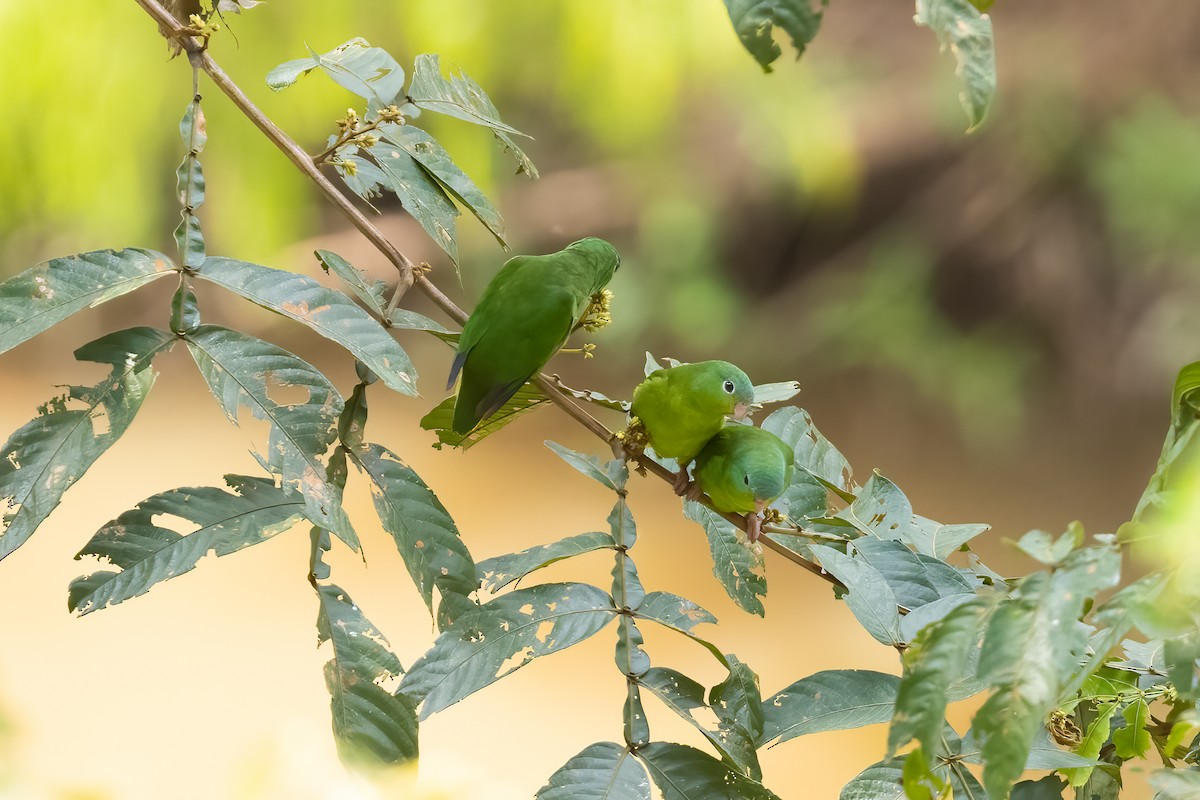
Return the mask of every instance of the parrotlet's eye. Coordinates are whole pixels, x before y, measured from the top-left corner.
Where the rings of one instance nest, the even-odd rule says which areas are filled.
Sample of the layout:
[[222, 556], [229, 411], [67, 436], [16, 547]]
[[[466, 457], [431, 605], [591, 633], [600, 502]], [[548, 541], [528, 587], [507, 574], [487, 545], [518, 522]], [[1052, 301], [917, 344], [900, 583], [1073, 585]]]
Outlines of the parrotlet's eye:
[[746, 486], [749, 486], [750, 482], [747, 474], [745, 477], [744, 475], [744, 482]]
[[734, 391], [735, 387], [732, 381], [726, 380], [724, 383], [723, 387], [726, 392], [732, 394]]

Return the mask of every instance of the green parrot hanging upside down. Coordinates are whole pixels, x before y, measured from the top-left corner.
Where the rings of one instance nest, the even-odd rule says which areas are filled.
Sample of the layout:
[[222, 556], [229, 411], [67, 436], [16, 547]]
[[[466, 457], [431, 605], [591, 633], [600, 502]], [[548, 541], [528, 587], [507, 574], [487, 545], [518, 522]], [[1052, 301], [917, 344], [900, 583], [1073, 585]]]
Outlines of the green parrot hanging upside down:
[[454, 409], [452, 430], [465, 435], [505, 404], [563, 346], [574, 329], [584, 323], [595, 296], [603, 291], [620, 265], [620, 256], [610, 242], [591, 237], [576, 241], [560, 252], [538, 256], [523, 255], [510, 258], [487, 286], [475, 311], [466, 322], [458, 343], [458, 351], [451, 368], [447, 388], [451, 390], [461, 371], [462, 378]]
[[683, 495], [688, 487], [688, 466], [708, 441], [724, 428], [726, 416], [743, 419], [754, 399], [754, 390], [750, 380], [743, 371], [729, 362], [714, 360], [681, 365], [652, 372], [634, 391], [630, 412], [645, 430], [646, 440], [658, 455], [676, 459], [680, 466], [675, 481], [675, 493]]
[[760, 513], [779, 497], [790, 484], [794, 473], [794, 451], [772, 432], [746, 425], [735, 424], [723, 428], [708, 442], [696, 457], [695, 486], [709, 496], [713, 508], [721, 512], [745, 514], [749, 541], [756, 542], [761, 532]]

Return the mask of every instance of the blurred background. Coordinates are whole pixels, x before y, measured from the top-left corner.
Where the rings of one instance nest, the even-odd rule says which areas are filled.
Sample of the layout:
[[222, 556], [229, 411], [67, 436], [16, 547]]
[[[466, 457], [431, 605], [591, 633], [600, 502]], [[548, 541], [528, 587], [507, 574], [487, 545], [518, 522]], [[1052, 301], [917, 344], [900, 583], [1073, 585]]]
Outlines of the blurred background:
[[[1029, 571], [1003, 542], [1035, 526], [1055, 531], [1078, 518], [1093, 532], [1114, 530], [1130, 513], [1158, 456], [1174, 372], [1200, 355], [1200, 107], [1193, 87], [1200, 59], [1200, 7], [1098, 0], [1087, 8], [1001, 3], [994, 8], [1000, 89], [988, 123], [967, 137], [952, 65], [905, 3], [830, 8], [818, 39], [798, 64], [787, 54], [767, 76], [741, 48], [719, 0], [569, 2], [452, 0], [336, 4], [291, 0], [228, 18], [212, 53], [263, 110], [313, 153], [354, 98], [318, 74], [277, 95], [262, 80], [272, 66], [362, 35], [407, 66], [419, 52], [436, 52], [483, 84], [510, 124], [528, 133], [541, 180], [518, 177], [486, 132], [452, 120], [422, 120], [501, 208], [513, 252], [545, 252], [592, 233], [612, 239], [623, 253], [611, 327], [600, 333], [594, 361], [562, 356], [551, 366], [570, 383], [627, 398], [639, 379], [645, 350], [686, 360], [727, 357], [760, 382], [799, 379], [801, 403], [856, 467], [860, 482], [876, 467], [904, 488], [918, 513], [947, 522], [991, 522], [977, 548], [1000, 570]], [[78, 485], [32, 541], [0, 565], [7, 645], [0, 649], [0, 796], [81, 798], [370, 797], [377, 791], [344, 775], [333, 751], [307, 572], [307, 537], [299, 530], [157, 587], [151, 595], [79, 620], [65, 611], [67, 581], [93, 567], [71, 559], [97, 527], [152, 493], [182, 485], [215, 485], [226, 472], [254, 473], [249, 432], [229, 428], [183, 350], [159, 360], [160, 381], [132, 429]], [[174, 169], [182, 155], [177, 123], [192, 92], [186, 61], [171, 61], [153, 23], [131, 2], [0, 3], [0, 279], [54, 256], [107, 247], [146, 246], [174, 253]], [[450, 353], [441, 343], [408, 336], [426, 396], [414, 401], [374, 390], [370, 435], [403, 455], [444, 500], [477, 560], [603, 526], [609, 499], [541, 446], [548, 437], [583, 450], [596, 444], [552, 409], [532, 414], [467, 454], [435, 451], [415, 421], [438, 400]], [[422, 724], [421, 795], [394, 786], [390, 796], [526, 798], [565, 760], [594, 740], [619, 739], [623, 682], [612, 664], [610, 632], [528, 668]], [[632, 502], [642, 530], [636, 555], [647, 587], [688, 595], [722, 618], [710, 637], [760, 671], [764, 695], [823, 668], [899, 669], [894, 654], [871, 641], [819, 580], [771, 557], [766, 619], [741, 614], [717, 585], [703, 538], [658, 481], [634, 481]], [[213, 87], [202, 85], [210, 139], [203, 159], [209, 198], [201, 213], [210, 252], [318, 276], [313, 248], [331, 248], [383, 279], [388, 266]], [[166, 324], [171, 288], [162, 283], [80, 315], [0, 358], [0, 431], [15, 431], [62, 383], [93, 384], [103, 372], [70, 359], [80, 344], [128, 324]], [[337, 554], [333, 572], [409, 664], [429, 646], [434, 631], [360, 485], [349, 495], [370, 562]], [[764, 754], [766, 784], [785, 797], [832, 797], [852, 775], [884, 755], [884, 728], [795, 739]], [[471, 217], [461, 217], [462, 279], [398, 206], [382, 203], [379, 224], [405, 252], [434, 266], [433, 280], [468, 308], [507, 256]], [[198, 286], [203, 317], [276, 341], [314, 363], [349, 391], [353, 365], [304, 330]], [[647, 631], [650, 657], [710, 684], [722, 679], [702, 649]], [[547, 570], [546, 579], [607, 583], [608, 559], [592, 556]], [[700, 743], [661, 707], [651, 711], [655, 736]]]

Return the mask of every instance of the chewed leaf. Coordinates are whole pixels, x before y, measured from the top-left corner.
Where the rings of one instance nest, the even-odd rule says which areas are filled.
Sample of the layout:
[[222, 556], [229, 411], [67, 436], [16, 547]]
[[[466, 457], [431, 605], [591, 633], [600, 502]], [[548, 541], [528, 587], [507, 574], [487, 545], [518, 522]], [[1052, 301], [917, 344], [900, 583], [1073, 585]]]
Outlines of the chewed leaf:
[[62, 496], [90, 467], [128, 429], [156, 378], [150, 363], [157, 354], [171, 347], [175, 339], [167, 332], [142, 326], [113, 333], [87, 344], [75, 352], [78, 359], [113, 365], [109, 377], [93, 387], [70, 386], [65, 395], [53, 399], [40, 409], [40, 415], [13, 433], [0, 451], [0, 556], [4, 558], [23, 544], [61, 501]]
[[404, 70], [384, 49], [370, 46], [365, 39], [357, 37], [324, 54], [312, 53], [311, 57], [293, 60], [275, 67], [267, 76], [267, 85], [276, 92], [290, 86], [306, 74], [319, 67], [335, 82], [359, 96], [382, 106], [394, 104], [403, 90], [405, 78]]
[[718, 716], [705, 699], [705, 688], [690, 677], [670, 668], [654, 667], [647, 671], [640, 681], [641, 686], [656, 697], [671, 710], [695, 727], [721, 754], [727, 761], [747, 773], [758, 772], [759, 767], [752, 743], [746, 748], [741, 741], [734, 741], [728, 732], [717, 730]]
[[689, 746], [667, 742], [653, 742], [638, 750], [638, 755], [646, 765], [653, 779], [663, 793], [664, 800], [710, 800], [723, 797], [745, 800], [779, 800], [777, 796], [758, 782], [705, 753]]
[[478, 563], [477, 570], [484, 589], [490, 592], [495, 592], [537, 570], [561, 560], [597, 550], [614, 548], [616, 544], [611, 534], [604, 532], [589, 532], [565, 538], [554, 543], [532, 547], [519, 552], [487, 559]]
[[[215, 487], [184, 487], [156, 494], [102, 527], [75, 557], [96, 556], [119, 569], [103, 570], [75, 579], [70, 585], [68, 606], [83, 615], [116, 604], [148, 592], [156, 583], [190, 572], [209, 552], [221, 557], [262, 542], [292, 527], [304, 514], [304, 501], [298, 494], [287, 495], [270, 480], [229, 474], [225, 481], [237, 494]], [[153, 519], [159, 515], [176, 516], [199, 527], [185, 534], [156, 524]]]
[[707, 534], [714, 563], [714, 573], [732, 599], [745, 611], [763, 616], [766, 610], [759, 598], [766, 595], [766, 579], [762, 572], [765, 565], [761, 553], [757, 553], [746, 545], [737, 528], [713, 510], [695, 501], [687, 500], [684, 504], [685, 516], [701, 525]]
[[43, 262], [0, 283], [0, 353], [5, 352], [81, 310], [110, 300], [175, 271], [176, 267], [167, 256], [152, 250], [126, 249], [92, 251]]
[[399, 661], [389, 648], [386, 640], [343, 589], [333, 584], [317, 584], [320, 606], [317, 623], [319, 644], [332, 643], [332, 657], [325, 667], [326, 682], [330, 693], [334, 736], [343, 761], [353, 764], [392, 765], [415, 759], [418, 755], [417, 722], [414, 704], [406, 695], [392, 693], [392, 685], [402, 672]]
[[995, 46], [991, 20], [968, 0], [916, 0], [916, 24], [928, 27], [934, 31], [943, 48], [950, 50], [956, 61], [956, 70], [963, 88], [959, 99], [969, 119], [968, 133], [978, 127], [984, 119], [995, 93], [996, 83]]
[[467, 434], [460, 434], [452, 430], [452, 421], [455, 396], [448, 397], [423, 417], [420, 422], [422, 429], [434, 431], [438, 437], [438, 442], [432, 445], [439, 450], [444, 444], [466, 450], [498, 431], [521, 416], [551, 401], [534, 386], [527, 383], [520, 389], [496, 412]]
[[617, 615], [609, 594], [591, 585], [576, 583], [542, 584], [505, 594], [460, 617], [439, 636], [432, 648], [413, 665], [401, 684], [400, 691], [422, 704], [421, 719], [441, 710], [518, 669], [537, 657], [556, 652], [579, 642], [596, 633]]
[[[390, 334], [347, 296], [323, 286], [307, 276], [227, 258], [209, 257], [197, 276], [222, 286], [267, 309], [301, 323], [347, 350], [370, 369], [391, 389], [410, 396], [416, 396], [416, 372], [407, 354]], [[403, 318], [394, 322], [395, 327], [418, 327], [430, 321], [414, 314], [414, 325], [404, 324]]]
[[815, 37], [819, 29], [824, 8], [829, 0], [821, 0], [815, 10], [813, 0], [725, 0], [727, 10], [736, 32], [744, 47], [767, 72], [771, 71], [771, 64], [783, 54], [773, 35], [773, 27], [790, 36], [798, 59]]

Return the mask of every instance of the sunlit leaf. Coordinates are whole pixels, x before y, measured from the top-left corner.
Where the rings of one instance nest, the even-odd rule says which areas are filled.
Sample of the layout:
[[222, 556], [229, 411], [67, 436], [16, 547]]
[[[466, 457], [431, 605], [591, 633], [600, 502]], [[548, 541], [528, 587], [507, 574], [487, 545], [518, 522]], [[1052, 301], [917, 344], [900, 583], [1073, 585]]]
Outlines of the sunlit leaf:
[[477, 571], [484, 589], [490, 592], [495, 592], [537, 570], [564, 559], [596, 550], [615, 548], [616, 544], [608, 532], [589, 532], [565, 538], [550, 544], [532, 547], [518, 552], [481, 561], [477, 565]]
[[[201, 373], [231, 423], [237, 425], [242, 408], [248, 409], [254, 417], [270, 424], [268, 444], [257, 453], [261, 464], [282, 479], [285, 492], [298, 491], [304, 498], [308, 519], [338, 535], [349, 547], [358, 550], [358, 540], [341, 504], [341, 488], [326, 479], [326, 466], [321, 459], [337, 436], [337, 420], [344, 404], [336, 389], [322, 374], [306, 362], [271, 343], [222, 327], [205, 324], [184, 338]], [[272, 392], [301, 392], [305, 396], [298, 402], [278, 402], [270, 396]]]
[[64, 395], [52, 399], [39, 409], [39, 415], [12, 434], [0, 451], [0, 524], [0, 558], [4, 558], [23, 544], [61, 501], [62, 496], [129, 427], [155, 380], [150, 361], [173, 344], [175, 338], [165, 331], [140, 326], [110, 334], [81, 347], [75, 353], [76, 359], [112, 365], [111, 374], [94, 387], [70, 386]]
[[182, 220], [174, 234], [183, 265], [189, 268], [198, 268], [205, 258], [205, 246], [199, 220], [194, 213], [205, 202], [205, 180], [198, 154], [202, 152], [206, 142], [205, 120], [198, 96], [189, 103], [180, 124], [180, 130], [186, 153], [176, 172], [177, 198], [182, 208]]
[[176, 268], [168, 257], [155, 251], [136, 249], [91, 251], [43, 262], [0, 283], [0, 353], [5, 352], [84, 308], [93, 307], [138, 288], [149, 282], [175, 272]]
[[566, 762], [536, 794], [537, 800], [650, 800], [650, 782], [645, 770], [627, 749], [611, 742], [601, 742], [589, 746]]
[[475, 564], [453, 520], [442, 504], [421, 478], [393, 452], [378, 444], [366, 444], [350, 450], [349, 457], [369, 479], [376, 510], [385, 530], [391, 534], [414, 582], [427, 606], [432, 612], [432, 590], [435, 585], [442, 594], [450, 593], [468, 595], [478, 587]]
[[592, 586], [576, 583], [552, 583], [513, 591], [484, 604], [478, 611], [458, 618], [451, 627], [440, 635], [431, 649], [414, 664], [405, 677], [400, 690], [422, 704], [421, 719], [441, 710], [523, 666], [534, 658], [562, 650], [593, 635], [617, 615], [609, 594]]
[[[225, 481], [237, 494], [215, 487], [184, 487], [153, 495], [102, 527], [75, 557], [95, 556], [119, 569], [97, 571], [70, 582], [68, 608], [86, 614], [149, 592], [156, 583], [190, 572], [205, 555], [224, 556], [264, 541], [292, 527], [304, 514], [304, 501], [297, 493], [287, 494], [268, 479], [227, 474]], [[155, 516], [177, 517], [198, 526], [185, 535], [154, 522]]]
[[758, 406], [782, 402], [790, 399], [800, 392], [800, 386], [797, 381], [784, 382], [760, 385], [754, 386], [754, 404]]
[[312, 57], [289, 61], [274, 68], [267, 76], [268, 87], [277, 92], [290, 86], [307, 73], [319, 67], [335, 82], [358, 96], [384, 106], [395, 103], [403, 90], [405, 76], [403, 68], [383, 49], [370, 46], [366, 40], [356, 37], [323, 54], [312, 53]]
[[685, 516], [701, 525], [707, 534], [714, 564], [714, 573], [731, 598], [745, 611], [763, 616], [766, 610], [759, 598], [766, 595], [766, 578], [762, 573], [765, 566], [761, 553], [757, 553], [746, 544], [745, 536], [733, 525], [713, 510], [695, 501], [687, 500], [683, 503]]
[[413, 702], [405, 695], [391, 693], [383, 684], [394, 681], [402, 672], [400, 664], [380, 631], [365, 617], [346, 592], [336, 585], [319, 584], [317, 588], [320, 604], [317, 622], [319, 644], [332, 642], [332, 659], [325, 664], [326, 683], [330, 693], [333, 730], [339, 753], [343, 760], [350, 764], [392, 765], [415, 759], [418, 754], [417, 721]]
[[790, 38], [798, 59], [817, 34], [827, 0], [818, 0], [815, 9], [813, 0], [725, 0], [727, 10], [736, 32], [744, 47], [767, 72], [771, 71], [771, 64], [781, 56], [783, 52], [773, 36], [773, 29], [777, 28]]
[[[199, 277], [222, 286], [269, 310], [299, 322], [348, 351], [377, 375], [390, 389], [416, 397], [416, 373], [408, 356], [387, 330], [344, 294], [325, 287], [307, 276], [226, 258], [210, 257], [198, 273]], [[394, 322], [395, 327], [423, 329], [417, 324], [407, 325], [402, 319]]]
[[[1080, 757], [1091, 760], [1098, 759], [1102, 748], [1108, 741], [1111, 730], [1111, 720], [1117, 708], [1117, 703], [1113, 702], [1098, 706], [1095, 718], [1088, 726], [1085, 736], [1075, 750]], [[1064, 769], [1063, 773], [1071, 786], [1079, 787], [1087, 783], [1094, 769], [1093, 765]]]
[[949, 50], [956, 60], [956, 71], [962, 85], [960, 101], [969, 119], [968, 133], [978, 127], [985, 118], [996, 88], [995, 46], [991, 20], [968, 0], [916, 0], [916, 24], [931, 28], [937, 36], [943, 50]]
[[763, 701], [764, 725], [758, 744], [762, 746], [772, 742], [780, 743], [807, 734], [855, 728], [890, 720], [900, 680], [897, 676], [866, 670], [834, 670], [820, 672], [798, 681]]
[[881, 573], [863, 559], [849, 556], [830, 547], [821, 545], [810, 548], [823, 568], [836, 577], [849, 591], [843, 598], [858, 621], [875, 639], [885, 644], [894, 646], [903, 642], [899, 627], [900, 618], [896, 596]]
[[1151, 786], [1157, 791], [1153, 800], [1200, 800], [1200, 770], [1194, 767], [1187, 769], [1159, 769], [1152, 773], [1149, 778]]
[[452, 425], [455, 396], [447, 397], [420, 420], [420, 426], [437, 434], [439, 441], [432, 446], [440, 450], [445, 444], [467, 450], [485, 438], [495, 433], [521, 416], [551, 401], [532, 384], [525, 384], [497, 411], [468, 433], [462, 434], [453, 431]]
[[667, 742], [652, 742], [637, 751], [638, 758], [644, 763], [663, 795], [663, 800], [712, 800], [723, 797], [741, 800], [777, 800], [777, 796], [757, 781], [743, 775], [704, 752], [685, 745]]

